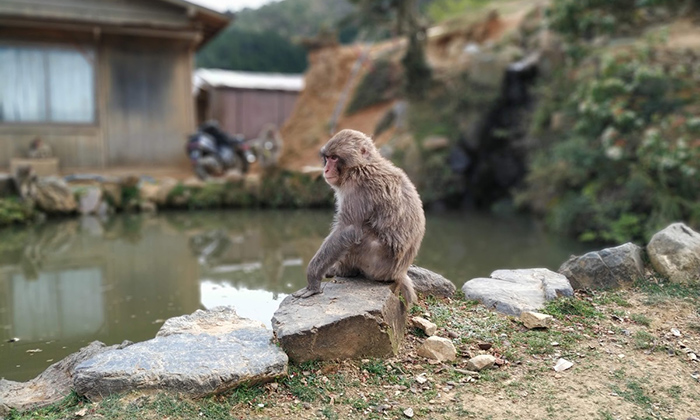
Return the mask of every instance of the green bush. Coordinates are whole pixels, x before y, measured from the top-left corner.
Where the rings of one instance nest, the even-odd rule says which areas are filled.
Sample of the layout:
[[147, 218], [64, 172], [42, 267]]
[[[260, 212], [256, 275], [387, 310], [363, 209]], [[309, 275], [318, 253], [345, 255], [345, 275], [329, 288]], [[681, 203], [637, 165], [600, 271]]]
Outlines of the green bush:
[[0, 226], [3, 226], [20, 223], [30, 223], [36, 216], [36, 211], [32, 202], [31, 201], [21, 200], [18, 198], [10, 197], [12, 198], [6, 198], [0, 199]]
[[[700, 120], [695, 116], [700, 105], [700, 90], [696, 81], [700, 76], [700, 59], [651, 45], [640, 48], [610, 52], [595, 60], [583, 63], [577, 70], [564, 77], [569, 83], [558, 82], [558, 86], [571, 86], [568, 90], [549, 96], [544, 109], [560, 109], [572, 123], [556, 142], [535, 152], [531, 162], [526, 189], [517, 197], [518, 201], [545, 215], [549, 225], [556, 231], [577, 236], [583, 240], [618, 242], [646, 238], [672, 221], [684, 220], [693, 225], [700, 225], [700, 203], [697, 199], [700, 188], [700, 145], [698, 139]], [[532, 133], [542, 133], [546, 117], [539, 116]]]
[[647, 23], [657, 22], [667, 16], [672, 12], [679, 10], [684, 3], [690, 3], [686, 0], [617, 0], [613, 1], [605, 0], [555, 0], [547, 11], [551, 27], [571, 40], [585, 39], [589, 40], [602, 35], [618, 35], [637, 30], [644, 27]]

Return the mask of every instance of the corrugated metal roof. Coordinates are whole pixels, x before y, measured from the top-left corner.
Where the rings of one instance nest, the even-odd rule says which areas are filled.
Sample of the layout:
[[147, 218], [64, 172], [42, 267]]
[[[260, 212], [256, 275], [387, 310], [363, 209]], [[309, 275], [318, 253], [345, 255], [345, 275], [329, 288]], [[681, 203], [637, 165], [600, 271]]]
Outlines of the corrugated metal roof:
[[210, 87], [222, 87], [246, 89], [278, 90], [289, 91], [301, 91], [304, 87], [304, 80], [303, 75], [295, 75], [275, 73], [263, 73], [245, 72], [216, 69], [198, 69], [194, 72], [193, 83], [196, 90], [203, 89]]

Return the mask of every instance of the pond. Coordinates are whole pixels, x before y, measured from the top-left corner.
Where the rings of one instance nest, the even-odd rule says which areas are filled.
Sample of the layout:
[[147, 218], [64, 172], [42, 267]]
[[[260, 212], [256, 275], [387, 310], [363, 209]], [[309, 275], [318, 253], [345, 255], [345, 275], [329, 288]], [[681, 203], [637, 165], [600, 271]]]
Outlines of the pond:
[[[52, 221], [33, 227], [0, 230], [0, 378], [21, 381], [33, 378], [50, 365], [96, 339], [110, 345], [127, 340], [137, 342], [153, 338], [165, 319], [220, 305], [233, 305], [241, 316], [259, 320], [269, 327], [271, 317], [284, 297], [304, 286], [306, 265], [328, 232], [332, 219], [332, 209], [291, 211], [239, 211], [166, 213], [156, 216], [120, 215], [107, 219], [87, 218]], [[488, 276], [494, 269], [544, 267], [556, 270], [570, 255], [587, 252], [586, 246], [549, 235], [528, 217], [464, 213], [427, 214], [427, 232], [416, 263], [444, 275], [459, 287], [471, 278]]]

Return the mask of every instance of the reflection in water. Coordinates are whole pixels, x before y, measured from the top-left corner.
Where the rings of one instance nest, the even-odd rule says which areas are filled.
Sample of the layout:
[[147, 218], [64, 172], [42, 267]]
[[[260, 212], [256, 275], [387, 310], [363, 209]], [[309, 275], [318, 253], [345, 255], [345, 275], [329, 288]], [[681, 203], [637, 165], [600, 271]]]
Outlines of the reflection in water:
[[[153, 337], [165, 319], [220, 305], [233, 305], [241, 316], [258, 320], [269, 326], [272, 315], [282, 298], [306, 285], [305, 268], [327, 233], [332, 219], [332, 211], [238, 211], [164, 214], [158, 216], [122, 215], [104, 220], [92, 218], [53, 222], [35, 227], [0, 230], [0, 377], [13, 380], [27, 380], [37, 375], [49, 365], [95, 340], [114, 345], [124, 340], [143, 341]], [[496, 268], [550, 267], [554, 269], [571, 254], [584, 251], [580, 245], [554, 240], [527, 219], [494, 217], [486, 215], [447, 214], [428, 216], [427, 233], [417, 263], [444, 275], [460, 286], [470, 278], [487, 275]], [[7, 342], [16, 336], [21, 341]]]
[[29, 341], [65, 338], [78, 338], [98, 333], [104, 327], [105, 317], [102, 291], [102, 271], [100, 267], [41, 272], [36, 279], [27, 280], [23, 274], [18, 273], [11, 276], [12, 304], [11, 318], [15, 335]]
[[256, 320], [261, 322], [271, 329], [271, 315], [279, 307], [280, 302], [288, 295], [259, 290], [251, 290], [243, 288], [237, 288], [226, 282], [219, 282], [203, 279], [200, 284], [200, 291], [203, 306], [207, 309], [211, 309], [219, 306], [233, 306], [236, 310], [237, 314], [242, 317]]

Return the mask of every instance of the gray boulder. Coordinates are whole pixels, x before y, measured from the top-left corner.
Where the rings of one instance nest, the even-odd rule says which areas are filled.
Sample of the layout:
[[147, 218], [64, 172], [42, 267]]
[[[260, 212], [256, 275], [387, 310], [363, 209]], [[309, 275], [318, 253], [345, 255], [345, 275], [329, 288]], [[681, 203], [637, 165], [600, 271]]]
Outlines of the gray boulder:
[[79, 364], [75, 369], [73, 380], [74, 389], [78, 393], [96, 401], [108, 395], [137, 389], [169, 391], [192, 397], [221, 393], [244, 383], [260, 383], [269, 381], [286, 374], [288, 358], [272, 341], [272, 333], [262, 324], [239, 318], [232, 308], [216, 308], [210, 311], [197, 310], [194, 314], [167, 321], [154, 339], [102, 353]]
[[70, 213], [77, 210], [77, 203], [72, 191], [63, 179], [56, 177], [46, 177], [44, 178], [38, 178], [31, 188], [30, 198], [34, 200], [38, 208], [48, 213]]
[[397, 354], [399, 345], [404, 335], [406, 319], [406, 312], [399, 298], [392, 292], [390, 284], [362, 279], [351, 279], [338, 278], [333, 282], [323, 283], [323, 293], [302, 299], [289, 296], [283, 300], [272, 319], [272, 327], [282, 347], [293, 361], [348, 359], [366, 357], [383, 357]]
[[631, 283], [644, 277], [643, 249], [631, 243], [627, 243], [616, 247], [590, 252], [581, 256], [573, 256], [560, 266], [558, 272], [567, 277], [575, 289], [607, 289], [616, 288]]
[[9, 414], [10, 409], [22, 411], [44, 407], [59, 402], [71, 393], [73, 370], [76, 365], [101, 353], [116, 348], [116, 346], [106, 347], [103, 343], [95, 341], [83, 348], [78, 352], [74, 353], [62, 360], [53, 364], [37, 377], [27, 382], [17, 382], [0, 379], [0, 417]]
[[543, 308], [546, 302], [561, 296], [573, 296], [573, 290], [568, 280], [562, 275], [543, 268], [533, 268], [535, 269], [497, 270], [490, 274], [490, 278], [476, 278], [465, 283], [462, 289], [466, 299], [478, 300], [487, 307], [506, 314], [518, 316], [524, 311], [535, 311]]
[[408, 268], [408, 275], [413, 282], [414, 288], [416, 292], [425, 295], [430, 295], [444, 297], [452, 297], [456, 291], [456, 287], [452, 282], [441, 275], [433, 272], [424, 268], [413, 265]]
[[647, 252], [652, 265], [657, 272], [666, 277], [672, 282], [679, 283], [700, 283], [700, 234], [696, 232], [683, 223], [674, 223], [654, 235], [647, 246]]

